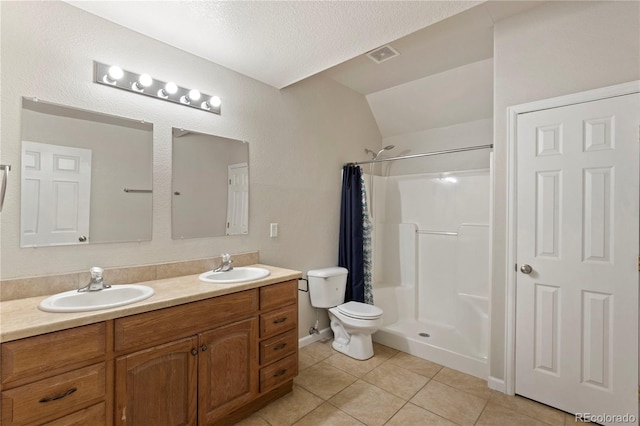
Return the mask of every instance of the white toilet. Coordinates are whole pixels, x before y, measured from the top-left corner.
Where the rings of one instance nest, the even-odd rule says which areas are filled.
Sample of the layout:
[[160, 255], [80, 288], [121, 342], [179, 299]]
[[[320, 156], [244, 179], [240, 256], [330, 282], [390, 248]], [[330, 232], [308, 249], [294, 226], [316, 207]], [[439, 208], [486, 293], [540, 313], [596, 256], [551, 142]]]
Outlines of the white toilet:
[[332, 345], [334, 349], [358, 360], [366, 360], [374, 355], [371, 335], [378, 330], [382, 323], [382, 310], [376, 306], [352, 301], [343, 304], [344, 300], [348, 270], [341, 267], [331, 267], [320, 269], [312, 270], [307, 273], [309, 284], [309, 291], [312, 306], [316, 308], [328, 308], [334, 339]]

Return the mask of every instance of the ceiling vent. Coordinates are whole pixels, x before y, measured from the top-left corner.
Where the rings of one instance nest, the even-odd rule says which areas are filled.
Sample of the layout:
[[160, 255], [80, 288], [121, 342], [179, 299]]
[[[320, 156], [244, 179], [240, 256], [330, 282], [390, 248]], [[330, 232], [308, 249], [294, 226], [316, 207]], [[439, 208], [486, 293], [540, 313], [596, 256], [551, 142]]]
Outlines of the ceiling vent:
[[400, 54], [399, 52], [389, 45], [385, 45], [375, 49], [367, 53], [365, 55], [378, 64], [384, 62], [397, 56]]

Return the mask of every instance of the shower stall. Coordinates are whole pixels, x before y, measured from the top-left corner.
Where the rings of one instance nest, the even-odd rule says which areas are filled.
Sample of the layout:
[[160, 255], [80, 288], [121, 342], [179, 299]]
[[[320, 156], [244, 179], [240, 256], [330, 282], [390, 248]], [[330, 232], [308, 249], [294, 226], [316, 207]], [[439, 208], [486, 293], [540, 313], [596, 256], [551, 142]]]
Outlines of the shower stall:
[[[490, 158], [483, 169], [433, 173], [412, 171], [404, 174], [399, 161], [413, 156], [387, 158], [394, 162], [394, 174], [389, 176], [365, 175], [364, 179], [372, 214], [373, 302], [384, 311], [382, 327], [373, 336], [374, 341], [457, 370], [485, 379], [488, 375], [490, 238], [490, 207], [491, 187]], [[428, 155], [458, 152], [453, 150]]]

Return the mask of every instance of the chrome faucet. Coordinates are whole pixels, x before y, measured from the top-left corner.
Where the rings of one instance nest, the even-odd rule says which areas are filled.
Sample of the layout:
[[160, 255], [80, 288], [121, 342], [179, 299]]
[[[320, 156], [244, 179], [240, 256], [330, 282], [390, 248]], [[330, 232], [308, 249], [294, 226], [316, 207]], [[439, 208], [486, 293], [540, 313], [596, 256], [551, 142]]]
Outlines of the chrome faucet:
[[213, 271], [216, 272], [227, 272], [233, 270], [233, 266], [232, 265], [233, 261], [231, 258], [230, 254], [226, 253], [222, 253], [224, 254], [221, 254], [221, 265]]
[[78, 289], [78, 292], [93, 291], [98, 291], [112, 287], [109, 285], [104, 284], [103, 279], [103, 268], [97, 267], [93, 267], [90, 269], [91, 277], [90, 282], [85, 286]]

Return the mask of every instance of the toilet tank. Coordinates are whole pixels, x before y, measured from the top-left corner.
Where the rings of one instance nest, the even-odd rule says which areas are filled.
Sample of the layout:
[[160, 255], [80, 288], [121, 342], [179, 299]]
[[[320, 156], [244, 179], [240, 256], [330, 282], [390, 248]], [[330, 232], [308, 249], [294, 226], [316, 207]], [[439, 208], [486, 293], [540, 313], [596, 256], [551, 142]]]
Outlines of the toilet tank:
[[329, 267], [320, 269], [310, 270], [307, 274], [308, 277], [310, 298], [312, 306], [318, 308], [328, 308], [337, 306], [343, 303], [344, 301], [348, 271], [346, 268], [338, 267]]

